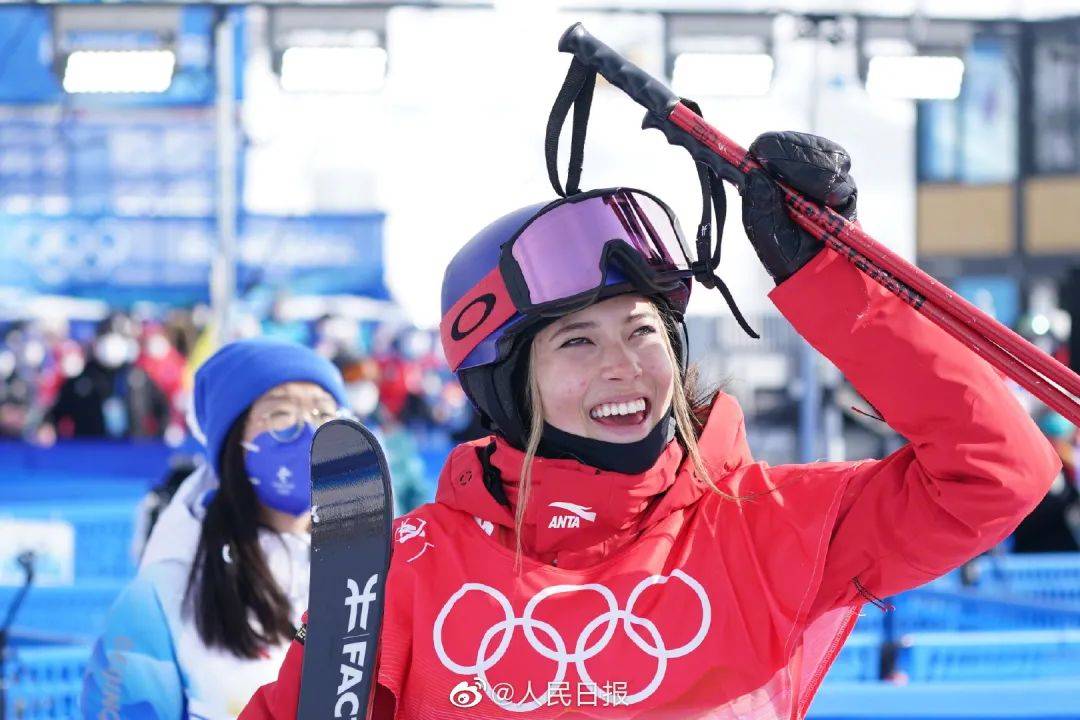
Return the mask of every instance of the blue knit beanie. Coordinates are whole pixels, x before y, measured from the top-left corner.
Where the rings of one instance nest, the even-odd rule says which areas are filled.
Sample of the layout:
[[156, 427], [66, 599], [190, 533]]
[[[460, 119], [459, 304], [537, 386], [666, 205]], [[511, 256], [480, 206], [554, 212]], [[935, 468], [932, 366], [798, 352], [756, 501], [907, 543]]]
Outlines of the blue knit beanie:
[[259, 338], [232, 342], [222, 347], [201, 365], [195, 374], [194, 401], [195, 418], [203, 437], [209, 460], [219, 472], [222, 447], [232, 425], [259, 397], [271, 389], [286, 382], [307, 381], [319, 385], [334, 397], [341, 406], [347, 406], [347, 398], [342, 376], [333, 364], [307, 347], [291, 342], [272, 339]]

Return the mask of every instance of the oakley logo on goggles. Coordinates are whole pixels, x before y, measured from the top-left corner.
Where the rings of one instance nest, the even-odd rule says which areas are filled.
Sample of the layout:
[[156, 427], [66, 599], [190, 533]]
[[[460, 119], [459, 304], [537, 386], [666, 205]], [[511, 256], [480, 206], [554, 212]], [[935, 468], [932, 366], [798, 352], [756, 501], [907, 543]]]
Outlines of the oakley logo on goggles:
[[688, 299], [691, 274], [685, 242], [674, 214], [658, 199], [640, 190], [616, 188], [580, 194], [556, 201], [539, 212], [503, 247], [499, 265], [456, 302], [442, 319], [440, 330], [449, 365], [455, 372], [475, 347], [517, 312], [534, 316], [561, 316], [587, 307], [599, 299], [602, 291], [623, 290], [627, 285], [670, 296], [682, 312]]

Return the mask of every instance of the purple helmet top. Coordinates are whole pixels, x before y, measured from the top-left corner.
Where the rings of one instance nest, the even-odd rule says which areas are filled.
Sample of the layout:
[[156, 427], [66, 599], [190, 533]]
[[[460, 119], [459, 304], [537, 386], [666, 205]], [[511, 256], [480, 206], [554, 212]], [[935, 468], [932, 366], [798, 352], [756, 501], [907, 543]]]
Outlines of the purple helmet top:
[[[507, 242], [548, 203], [538, 203], [512, 211], [486, 226], [458, 251], [449, 264], [444, 274], [441, 293], [441, 312], [444, 317], [458, 301], [499, 265], [501, 247]], [[516, 314], [488, 336], [465, 358], [459, 369], [488, 364], [498, 360], [497, 343], [507, 329], [522, 319], [521, 314]]]

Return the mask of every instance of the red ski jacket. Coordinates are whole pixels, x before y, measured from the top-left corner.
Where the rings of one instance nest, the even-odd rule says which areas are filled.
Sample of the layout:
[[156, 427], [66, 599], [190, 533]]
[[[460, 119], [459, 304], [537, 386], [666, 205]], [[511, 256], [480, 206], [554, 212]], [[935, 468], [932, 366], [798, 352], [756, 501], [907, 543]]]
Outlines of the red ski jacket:
[[[494, 438], [455, 448], [442, 472], [437, 500], [396, 521], [380, 652], [374, 718], [465, 718], [801, 718], [868, 597], [890, 595], [923, 584], [1003, 540], [1044, 494], [1060, 468], [1058, 457], [990, 366], [829, 250], [772, 291], [771, 298], [800, 334], [834, 363], [908, 444], [883, 460], [770, 467], [750, 457], [738, 404], [720, 394], [699, 440], [704, 459], [726, 498], [709, 489], [673, 442], [650, 471], [632, 476], [600, 471], [569, 460], [537, 459], [522, 541], [524, 559], [516, 569], [513, 514], [486, 489], [480, 453], [495, 443], [491, 459], [513, 504], [523, 455]], [[240, 718], [295, 718], [303, 647], [294, 642], [276, 683], [261, 688]]]

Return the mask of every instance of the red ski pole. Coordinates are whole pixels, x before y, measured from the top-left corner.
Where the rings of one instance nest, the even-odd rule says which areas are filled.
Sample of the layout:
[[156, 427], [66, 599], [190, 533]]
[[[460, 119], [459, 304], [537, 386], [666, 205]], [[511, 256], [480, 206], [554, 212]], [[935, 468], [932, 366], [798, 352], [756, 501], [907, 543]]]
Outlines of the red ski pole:
[[[1074, 395], [1080, 395], [1080, 377], [1058, 361], [1040, 350], [963, 298], [874, 240], [855, 223], [850, 222], [830, 209], [809, 201], [793, 190], [781, 184], [792, 218], [807, 231], [826, 242], [833, 240], [833, 248], [842, 252], [853, 250], [924, 298], [941, 306], [1040, 373], [1053, 380]], [[759, 166], [749, 153], [706, 123], [680, 102], [669, 115], [669, 119], [744, 173]]]
[[[1056, 383], [1073, 395], [1080, 395], [1079, 376], [926, 274], [875, 241], [859, 227], [828, 208], [817, 205], [790, 188], [781, 185], [793, 220], [853, 262], [857, 267], [913, 307], [1073, 423], [1080, 424], [1080, 404], [1052, 384]], [[565, 32], [559, 43], [560, 51], [573, 53], [580, 63], [595, 70], [649, 111], [644, 126], [662, 129], [672, 143], [684, 146], [694, 157], [740, 187], [744, 175], [759, 165], [748, 152], [690, 110], [671, 90], [588, 33], [579, 22]]]

